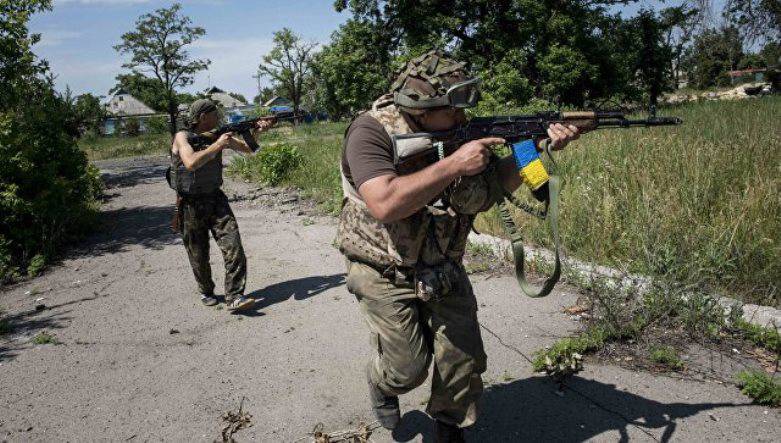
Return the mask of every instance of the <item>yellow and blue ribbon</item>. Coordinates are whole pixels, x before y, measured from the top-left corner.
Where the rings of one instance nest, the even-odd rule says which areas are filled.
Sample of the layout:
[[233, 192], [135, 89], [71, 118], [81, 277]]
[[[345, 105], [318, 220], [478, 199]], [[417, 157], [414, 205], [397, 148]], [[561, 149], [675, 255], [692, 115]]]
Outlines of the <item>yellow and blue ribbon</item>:
[[546, 169], [540, 158], [539, 152], [537, 151], [535, 142], [532, 140], [526, 140], [512, 145], [513, 155], [523, 183], [527, 185], [532, 191], [536, 190], [548, 182], [550, 178]]

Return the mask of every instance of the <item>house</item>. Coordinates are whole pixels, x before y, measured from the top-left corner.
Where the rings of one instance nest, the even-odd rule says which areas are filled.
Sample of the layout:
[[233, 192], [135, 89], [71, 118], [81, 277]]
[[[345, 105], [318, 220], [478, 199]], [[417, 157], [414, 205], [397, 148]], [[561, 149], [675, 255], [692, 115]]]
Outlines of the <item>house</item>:
[[277, 106], [290, 107], [294, 104], [288, 99], [280, 96], [276, 96], [262, 104], [263, 107], [272, 107]]
[[219, 105], [226, 109], [241, 108], [249, 106], [245, 102], [232, 96], [224, 91], [215, 86], [207, 90], [204, 94], [207, 96], [213, 101]]
[[151, 108], [127, 92], [123, 89], [119, 89], [109, 100], [105, 105], [107, 112], [111, 115], [117, 117], [140, 116], [146, 116], [155, 114], [156, 112]]
[[749, 68], [742, 70], [736, 70], [728, 71], [728, 75], [730, 79], [732, 85], [751, 82], [763, 82], [767, 68]]

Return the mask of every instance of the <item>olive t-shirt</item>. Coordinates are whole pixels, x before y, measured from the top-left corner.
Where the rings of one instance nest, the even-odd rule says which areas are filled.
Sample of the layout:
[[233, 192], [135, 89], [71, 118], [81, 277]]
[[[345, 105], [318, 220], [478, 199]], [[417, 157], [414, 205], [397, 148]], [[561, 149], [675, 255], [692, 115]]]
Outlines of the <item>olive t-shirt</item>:
[[357, 189], [364, 183], [370, 179], [385, 175], [398, 175], [394, 166], [392, 141], [382, 125], [375, 119], [368, 115], [362, 115], [355, 119], [349, 128], [346, 135], [346, 142], [343, 148], [341, 163], [343, 172], [350, 183]]

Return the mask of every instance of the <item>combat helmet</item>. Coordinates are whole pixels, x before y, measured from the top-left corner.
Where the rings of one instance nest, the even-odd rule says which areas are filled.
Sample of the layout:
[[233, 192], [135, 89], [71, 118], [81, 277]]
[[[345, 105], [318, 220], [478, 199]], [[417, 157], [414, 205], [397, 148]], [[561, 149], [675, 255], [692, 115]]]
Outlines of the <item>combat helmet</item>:
[[466, 108], [475, 106], [480, 97], [479, 92], [480, 78], [471, 77], [465, 63], [453, 60], [438, 50], [433, 50], [409, 61], [404, 68], [397, 72], [396, 78], [391, 87], [394, 103], [405, 111], [415, 114], [419, 114], [429, 109], [445, 107]]

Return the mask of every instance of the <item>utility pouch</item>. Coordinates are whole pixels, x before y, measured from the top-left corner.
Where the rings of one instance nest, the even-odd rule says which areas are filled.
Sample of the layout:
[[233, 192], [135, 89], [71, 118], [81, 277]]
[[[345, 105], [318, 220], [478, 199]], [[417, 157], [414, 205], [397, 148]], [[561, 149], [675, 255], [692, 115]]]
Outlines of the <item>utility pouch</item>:
[[452, 292], [455, 280], [450, 264], [447, 263], [443, 265], [433, 266], [429, 266], [417, 269], [415, 273], [415, 288], [416, 296], [424, 301], [438, 301]]

